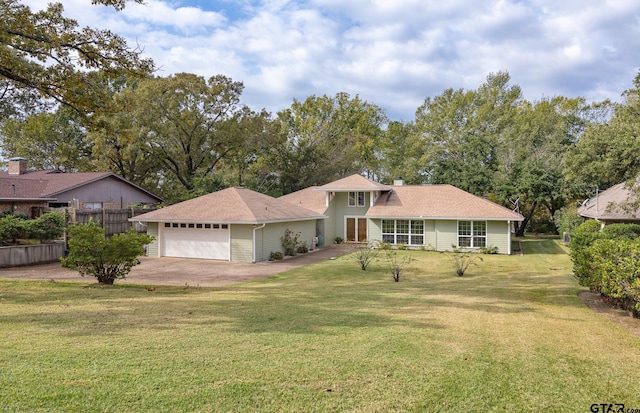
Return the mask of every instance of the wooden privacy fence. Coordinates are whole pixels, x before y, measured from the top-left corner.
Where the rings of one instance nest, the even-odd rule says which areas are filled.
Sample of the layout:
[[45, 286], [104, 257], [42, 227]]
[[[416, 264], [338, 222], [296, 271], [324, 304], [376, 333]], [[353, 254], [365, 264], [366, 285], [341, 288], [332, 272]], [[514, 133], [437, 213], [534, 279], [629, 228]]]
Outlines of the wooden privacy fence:
[[[95, 222], [100, 224], [105, 230], [105, 235], [110, 236], [119, 233], [127, 232], [130, 228], [134, 228], [139, 232], [143, 233], [146, 232], [146, 224], [135, 222], [130, 222], [128, 219], [151, 211], [153, 209], [141, 209], [135, 208], [113, 209], [89, 210], [80, 210], [73, 208], [63, 208], [66, 213], [68, 223], [88, 223], [91, 219]], [[62, 209], [50, 209], [50, 211], [59, 211]]]

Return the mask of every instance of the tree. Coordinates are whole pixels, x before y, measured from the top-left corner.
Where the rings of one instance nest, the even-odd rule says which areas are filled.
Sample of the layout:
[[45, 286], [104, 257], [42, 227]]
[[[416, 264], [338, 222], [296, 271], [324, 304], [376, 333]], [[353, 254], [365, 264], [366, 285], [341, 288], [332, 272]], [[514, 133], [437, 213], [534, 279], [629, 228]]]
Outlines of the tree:
[[140, 263], [138, 257], [144, 253], [144, 245], [153, 241], [154, 237], [146, 234], [139, 234], [133, 229], [126, 233], [116, 234], [110, 238], [105, 238], [104, 229], [93, 221], [83, 224], [77, 224], [69, 227], [69, 255], [65, 258], [61, 258], [63, 267], [77, 270], [81, 276], [95, 276], [100, 284], [111, 285], [118, 279], [124, 279], [133, 267]]
[[434, 99], [426, 98], [424, 104], [416, 111], [416, 130], [422, 150], [419, 161], [423, 169], [418, 173], [425, 177], [428, 183], [449, 183], [477, 195], [485, 195], [492, 187], [494, 174], [498, 166], [497, 151], [507, 129], [513, 121], [516, 108], [522, 100], [520, 86], [509, 85], [510, 77], [506, 71], [488, 75], [486, 82], [476, 90], [448, 89]]
[[377, 153], [379, 166], [379, 174], [380, 182], [390, 183], [398, 177], [402, 177], [407, 184], [420, 184], [425, 182], [426, 178], [422, 173], [423, 169], [419, 160], [423, 150], [421, 146], [419, 137], [415, 132], [415, 125], [411, 122], [405, 123], [397, 121], [391, 121], [387, 126], [380, 141]]
[[[63, 16], [63, 7], [61, 3], [50, 3], [45, 10], [34, 12], [17, 0], [0, 0], [0, 78], [7, 80], [14, 85], [36, 90], [44, 97], [68, 105], [82, 113], [93, 112], [103, 100], [100, 78], [112, 79], [127, 74], [137, 76], [146, 76], [155, 69], [151, 60], [141, 58], [141, 49], [130, 49], [123, 38], [107, 30], [98, 30], [87, 27], [79, 29], [76, 21]], [[114, 6], [118, 11], [123, 8], [127, 0], [93, 0], [92, 3]], [[102, 73], [99, 77], [94, 76], [95, 72]], [[140, 3], [144, 0], [133, 0]]]
[[557, 97], [533, 103], [523, 101], [517, 109], [510, 127], [505, 132], [498, 151], [499, 159], [497, 171], [494, 181], [495, 194], [500, 200], [517, 199], [525, 219], [516, 232], [518, 236], [523, 236], [528, 223], [539, 206], [544, 207], [549, 220], [554, 216], [555, 212], [564, 206], [572, 193], [563, 173], [565, 154], [581, 134], [586, 123], [582, 115], [587, 106], [582, 98], [572, 99]]
[[295, 99], [291, 107], [278, 113], [278, 116], [286, 142], [280, 149], [273, 168], [279, 176], [281, 193], [288, 193], [317, 184], [322, 184], [355, 173], [364, 173], [374, 177], [377, 167], [377, 159], [375, 154], [382, 132], [381, 126], [386, 120], [385, 114], [379, 107], [362, 100], [357, 96], [352, 99], [348, 93], [339, 93], [333, 97], [325, 96], [320, 97], [314, 96], [308, 97], [303, 103]]
[[238, 124], [246, 113], [240, 103], [240, 98], [243, 88], [243, 84], [221, 75], [213, 76], [207, 80], [194, 74], [181, 73], [165, 78], [158, 78], [142, 81], [135, 92], [136, 103], [133, 115], [141, 128], [140, 138], [145, 140], [146, 154], [160, 163], [160, 179], [167, 188], [171, 188], [171, 192], [163, 191], [168, 199], [184, 198], [188, 192], [194, 190], [194, 180], [210, 176], [215, 170], [220, 162], [244, 144], [244, 137], [238, 134]]
[[85, 130], [76, 112], [65, 106], [61, 106], [54, 112], [41, 112], [33, 114], [22, 120], [18, 118], [7, 119], [0, 127], [0, 134], [3, 144], [1, 152], [5, 158], [16, 157], [23, 157], [28, 159], [32, 167], [39, 169], [56, 169], [67, 172], [85, 171], [92, 170], [91, 146], [85, 139]]
[[128, 180], [143, 187], [158, 190], [158, 171], [161, 167], [161, 161], [150, 154], [147, 140], [148, 134], [148, 129], [138, 117], [137, 113], [144, 104], [136, 93], [139, 80], [127, 78], [107, 85], [111, 98], [106, 110], [101, 111], [94, 116], [87, 134], [87, 139], [92, 145], [94, 163], [98, 169], [104, 169], [113, 171]]
[[610, 119], [592, 124], [585, 130], [584, 134], [568, 154], [565, 171], [566, 176], [575, 186], [583, 188], [582, 196], [593, 196], [597, 188], [605, 189], [615, 184], [625, 181], [634, 181], [640, 172], [640, 70], [634, 80], [634, 88], [628, 90], [623, 93], [623, 102], [618, 104], [607, 102], [602, 104], [611, 107], [613, 112]]

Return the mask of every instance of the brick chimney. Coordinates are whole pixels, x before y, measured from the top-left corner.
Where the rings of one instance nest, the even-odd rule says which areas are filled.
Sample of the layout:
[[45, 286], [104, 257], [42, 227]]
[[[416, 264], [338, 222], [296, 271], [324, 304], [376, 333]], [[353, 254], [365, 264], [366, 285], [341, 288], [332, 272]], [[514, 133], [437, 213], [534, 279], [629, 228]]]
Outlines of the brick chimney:
[[9, 159], [8, 166], [8, 175], [21, 175], [27, 173], [27, 159], [17, 157]]

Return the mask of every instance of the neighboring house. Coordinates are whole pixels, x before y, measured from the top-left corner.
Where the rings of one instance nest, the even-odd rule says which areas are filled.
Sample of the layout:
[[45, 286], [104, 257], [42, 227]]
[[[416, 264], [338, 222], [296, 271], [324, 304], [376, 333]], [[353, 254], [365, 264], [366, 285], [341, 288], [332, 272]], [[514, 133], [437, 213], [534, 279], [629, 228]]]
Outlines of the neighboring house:
[[155, 204], [162, 201], [161, 198], [115, 174], [110, 172], [65, 173], [57, 170], [27, 170], [27, 160], [20, 158], [11, 158], [9, 162], [8, 171], [0, 171], [0, 212], [10, 210], [15, 212], [33, 216], [36, 210], [46, 207], [73, 207], [81, 209], [126, 208], [135, 204]]
[[154, 236], [155, 240], [148, 248], [148, 256], [159, 256], [213, 259], [244, 262], [256, 262], [268, 260], [272, 252], [282, 251], [281, 239], [287, 229], [300, 234], [299, 240], [311, 248], [316, 234], [317, 222], [326, 218], [323, 214], [244, 188], [232, 187], [134, 217], [131, 221], [146, 223], [148, 233]]
[[300, 240], [313, 247], [314, 241], [330, 243], [339, 237], [349, 242], [383, 241], [395, 245], [404, 244], [411, 248], [424, 248], [445, 251], [454, 248], [478, 249], [482, 247], [497, 247], [499, 253], [511, 254], [511, 223], [524, 220], [522, 216], [508, 209], [449, 185], [405, 186], [400, 179], [392, 185], [384, 185], [356, 174], [322, 186], [311, 187], [276, 199], [244, 188], [230, 188], [132, 218], [147, 224], [148, 232], [157, 238], [149, 248], [149, 255], [219, 259], [232, 261], [253, 262], [268, 260], [272, 251], [282, 251], [281, 239], [287, 229], [300, 234]]
[[605, 191], [599, 192], [596, 196], [585, 201], [578, 209], [578, 214], [584, 218], [595, 219], [605, 224], [618, 223], [640, 222], [640, 209], [631, 211], [623, 207], [629, 200], [630, 194], [630, 190], [626, 187], [626, 183], [621, 183], [611, 187]]

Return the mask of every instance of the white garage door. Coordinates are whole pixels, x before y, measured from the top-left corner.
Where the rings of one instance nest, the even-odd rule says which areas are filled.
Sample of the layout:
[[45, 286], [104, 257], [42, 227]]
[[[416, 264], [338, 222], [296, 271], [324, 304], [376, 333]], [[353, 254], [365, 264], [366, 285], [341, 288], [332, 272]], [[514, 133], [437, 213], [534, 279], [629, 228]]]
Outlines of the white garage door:
[[163, 234], [164, 241], [163, 256], [172, 257], [198, 258], [209, 259], [230, 260], [229, 230], [227, 225], [214, 225], [218, 228], [204, 228], [203, 224], [196, 224], [202, 228], [197, 228], [192, 228], [183, 228], [165, 227]]

